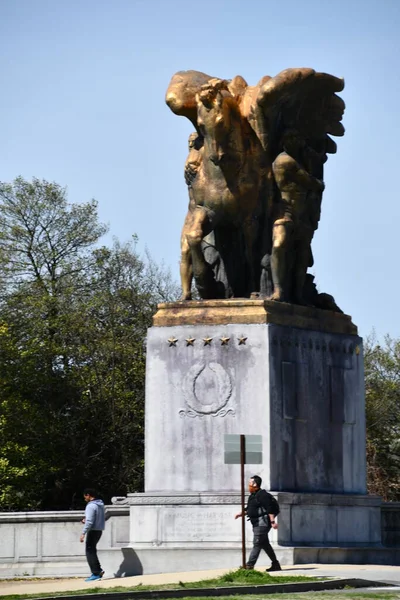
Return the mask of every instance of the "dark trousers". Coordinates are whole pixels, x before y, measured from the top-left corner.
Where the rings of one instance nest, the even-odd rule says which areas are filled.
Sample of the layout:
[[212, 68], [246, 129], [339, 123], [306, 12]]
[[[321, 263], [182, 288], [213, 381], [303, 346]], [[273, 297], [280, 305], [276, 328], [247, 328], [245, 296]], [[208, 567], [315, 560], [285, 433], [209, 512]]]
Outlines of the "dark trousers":
[[259, 526], [261, 527], [253, 527], [253, 547], [250, 554], [249, 558], [247, 562], [247, 566], [254, 566], [262, 549], [265, 551], [270, 559], [273, 563], [278, 562], [274, 551], [269, 541], [268, 534], [271, 528], [267, 527]]
[[86, 535], [86, 557], [92, 574], [96, 575], [100, 575], [102, 571], [97, 555], [97, 549], [96, 551], [97, 544], [100, 539], [102, 534], [102, 530], [89, 530]]

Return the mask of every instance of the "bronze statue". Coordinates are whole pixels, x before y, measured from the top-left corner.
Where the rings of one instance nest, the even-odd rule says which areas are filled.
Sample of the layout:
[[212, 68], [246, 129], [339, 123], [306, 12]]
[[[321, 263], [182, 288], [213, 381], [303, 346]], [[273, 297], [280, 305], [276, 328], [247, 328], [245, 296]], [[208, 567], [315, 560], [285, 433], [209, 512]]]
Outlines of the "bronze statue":
[[323, 182], [310, 174], [304, 166], [303, 156], [306, 151], [304, 141], [292, 132], [286, 131], [283, 138], [283, 150], [274, 161], [273, 166], [274, 178], [279, 192], [273, 213], [271, 264], [274, 291], [271, 300], [289, 301], [291, 297], [296, 304], [304, 304], [303, 294], [307, 268], [313, 265], [311, 250], [311, 241], [319, 219], [319, 208], [324, 186]]
[[317, 293], [312, 276], [306, 272], [313, 263], [311, 242], [319, 221], [323, 188], [323, 166], [327, 159], [327, 154], [336, 152], [336, 145], [328, 134], [343, 135], [344, 131], [341, 121], [345, 103], [335, 94], [344, 88], [344, 80], [309, 69], [286, 69], [274, 78], [263, 77], [256, 86], [249, 86], [240, 75], [229, 81], [218, 79], [196, 71], [178, 72], [172, 79], [167, 91], [166, 102], [174, 113], [187, 117], [197, 130], [189, 137], [189, 154], [185, 167], [185, 179], [189, 189], [189, 207], [181, 235], [181, 276], [183, 299], [190, 300], [193, 277], [201, 298], [259, 297], [338, 310], [331, 295]]

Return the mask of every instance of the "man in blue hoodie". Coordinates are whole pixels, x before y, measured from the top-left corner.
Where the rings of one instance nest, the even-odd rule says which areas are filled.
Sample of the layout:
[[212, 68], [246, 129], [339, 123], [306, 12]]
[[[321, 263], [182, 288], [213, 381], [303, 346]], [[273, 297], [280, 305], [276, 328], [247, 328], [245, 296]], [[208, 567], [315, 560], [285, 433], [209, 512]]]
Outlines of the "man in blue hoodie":
[[84, 543], [86, 535], [86, 556], [92, 574], [84, 581], [91, 581], [100, 580], [104, 574], [99, 562], [96, 549], [98, 541], [100, 540], [102, 533], [105, 528], [105, 513], [103, 501], [97, 497], [95, 490], [89, 488], [84, 490], [84, 499], [87, 503], [85, 510], [85, 516], [82, 522], [84, 525], [83, 531], [80, 537], [80, 542]]

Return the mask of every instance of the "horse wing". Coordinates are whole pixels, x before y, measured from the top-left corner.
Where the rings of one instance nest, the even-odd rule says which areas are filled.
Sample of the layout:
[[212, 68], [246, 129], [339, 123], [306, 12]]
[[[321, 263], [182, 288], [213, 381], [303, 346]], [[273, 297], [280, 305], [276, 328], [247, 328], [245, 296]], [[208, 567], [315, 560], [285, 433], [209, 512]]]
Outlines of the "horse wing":
[[283, 71], [260, 86], [256, 100], [257, 105], [261, 110], [263, 117], [268, 124], [267, 139], [268, 150], [273, 161], [280, 151], [279, 140], [285, 130], [290, 129], [296, 130], [309, 146], [318, 152], [329, 153], [336, 153], [336, 144], [329, 135], [340, 136], [344, 135], [344, 128], [341, 122], [345, 107], [344, 101], [335, 93], [342, 91], [344, 87], [344, 80], [328, 74], [315, 71], [309, 68], [291, 68]]

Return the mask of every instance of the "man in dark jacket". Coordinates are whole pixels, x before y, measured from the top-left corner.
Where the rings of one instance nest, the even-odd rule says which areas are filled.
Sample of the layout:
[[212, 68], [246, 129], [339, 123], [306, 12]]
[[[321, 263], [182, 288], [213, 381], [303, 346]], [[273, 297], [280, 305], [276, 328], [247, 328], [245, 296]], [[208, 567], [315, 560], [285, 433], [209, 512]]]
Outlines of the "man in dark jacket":
[[[281, 566], [269, 541], [268, 534], [271, 528], [277, 529], [278, 526], [271, 502], [271, 496], [264, 490], [260, 487], [262, 482], [261, 478], [256, 475], [250, 478], [248, 487], [250, 494], [245, 511], [253, 527], [253, 547], [246, 565], [246, 569], [253, 569], [256, 562], [262, 549], [266, 552], [272, 563], [270, 568], [266, 571], [281, 571]], [[243, 516], [242, 512], [235, 515], [235, 519]]]

